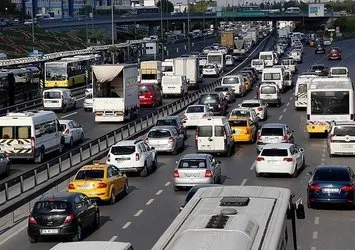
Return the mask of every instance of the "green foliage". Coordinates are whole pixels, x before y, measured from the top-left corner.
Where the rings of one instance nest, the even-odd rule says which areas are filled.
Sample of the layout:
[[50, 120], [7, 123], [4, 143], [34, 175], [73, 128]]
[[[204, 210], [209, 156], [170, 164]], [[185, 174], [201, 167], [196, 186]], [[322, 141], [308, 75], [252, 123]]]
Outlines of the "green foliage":
[[11, 0], [0, 0], [0, 15], [6, 16], [9, 15], [18, 15], [19, 13], [19, 12], [16, 7], [16, 4], [12, 3]]
[[354, 32], [355, 30], [355, 18], [354, 16], [350, 16], [344, 17], [346, 16], [342, 17], [341, 17], [335, 20], [333, 24], [333, 27], [335, 27], [339, 26], [340, 28], [340, 32]]
[[174, 11], [174, 5], [168, 0], [161, 0], [157, 2], [156, 6], [160, 9], [161, 8], [161, 4], [162, 2], [162, 7], [163, 13], [170, 13]]

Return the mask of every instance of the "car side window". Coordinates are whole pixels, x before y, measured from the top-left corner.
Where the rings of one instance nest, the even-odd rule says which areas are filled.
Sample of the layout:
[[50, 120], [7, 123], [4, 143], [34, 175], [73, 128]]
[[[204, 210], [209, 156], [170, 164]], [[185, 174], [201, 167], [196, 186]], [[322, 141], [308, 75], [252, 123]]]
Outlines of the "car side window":
[[83, 207], [82, 201], [79, 195], [77, 196], [75, 196], [74, 201], [74, 206], [77, 211], [80, 211]]
[[74, 126], [72, 122], [68, 122], [70, 123], [68, 125], [70, 129], [74, 128]]
[[144, 145], [147, 150], [148, 151], [152, 150], [151, 149], [149, 145], [144, 143]]
[[88, 197], [82, 194], [79, 195], [79, 196], [81, 200], [81, 202], [83, 206], [87, 206], [91, 204], [91, 202], [88, 198]]
[[139, 144], [140, 151], [142, 152], [146, 152], [147, 150], [145, 146], [144, 146], [142, 142], [141, 144]]
[[111, 166], [109, 168], [108, 166], [107, 173], [107, 178], [109, 178], [113, 177], [113, 170]]

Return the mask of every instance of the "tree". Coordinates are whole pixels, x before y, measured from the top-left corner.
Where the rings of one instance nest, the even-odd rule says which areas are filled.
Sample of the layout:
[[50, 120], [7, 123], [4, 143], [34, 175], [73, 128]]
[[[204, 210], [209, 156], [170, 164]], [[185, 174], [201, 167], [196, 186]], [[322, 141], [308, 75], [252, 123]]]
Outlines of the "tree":
[[163, 13], [170, 13], [174, 11], [174, 5], [168, 0], [161, 0], [156, 3], [158, 4], [156, 4], [159, 9], [161, 9], [161, 5], [160, 5], [162, 2], [162, 7]]
[[0, 0], [0, 15], [4, 16], [11, 15], [17, 15], [19, 14], [19, 10], [17, 8], [16, 4], [12, 3], [11, 0]]

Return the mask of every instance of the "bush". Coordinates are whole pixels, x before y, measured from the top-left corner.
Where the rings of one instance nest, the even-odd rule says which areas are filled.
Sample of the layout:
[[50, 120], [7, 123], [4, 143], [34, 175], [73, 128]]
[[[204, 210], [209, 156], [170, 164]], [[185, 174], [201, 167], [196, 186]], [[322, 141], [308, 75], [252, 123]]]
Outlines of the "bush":
[[355, 28], [355, 16], [345, 16], [337, 19], [332, 23], [334, 24], [333, 26], [334, 28], [338, 26], [340, 27], [340, 32], [344, 33], [345, 32], [354, 32]]

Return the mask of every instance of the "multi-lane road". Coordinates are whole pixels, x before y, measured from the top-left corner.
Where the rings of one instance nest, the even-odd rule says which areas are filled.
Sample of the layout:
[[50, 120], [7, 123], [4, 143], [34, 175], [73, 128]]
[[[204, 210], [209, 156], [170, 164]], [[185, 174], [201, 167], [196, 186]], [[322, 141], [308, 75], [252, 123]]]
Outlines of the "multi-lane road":
[[[186, 192], [174, 192], [172, 185], [172, 173], [176, 162], [183, 154], [195, 152], [194, 143], [194, 131], [190, 129], [184, 152], [176, 156], [166, 155], [159, 155], [157, 171], [146, 178], [134, 177], [129, 178], [130, 188], [129, 195], [112, 206], [101, 206], [101, 224], [100, 229], [86, 236], [86, 240], [99, 240], [128, 241], [132, 243], [135, 249], [150, 249], [163, 232], [178, 214], [179, 207], [185, 198]], [[256, 185], [286, 187], [292, 190], [296, 197], [300, 197], [306, 200], [306, 187], [308, 179], [306, 172], [312, 170], [315, 166], [323, 164], [341, 164], [352, 166], [353, 158], [347, 157], [328, 158], [326, 146], [326, 140], [322, 138], [310, 139], [305, 131], [306, 119], [305, 111], [295, 111], [294, 106], [293, 89], [282, 95], [282, 106], [278, 108], [269, 107], [268, 114], [268, 120], [262, 123], [275, 122], [287, 123], [295, 132], [295, 143], [305, 149], [306, 167], [297, 178], [274, 177], [260, 178], [255, 177], [254, 166], [256, 155], [255, 145], [246, 144], [238, 145], [233, 156], [229, 158], [223, 157], [218, 157], [222, 162], [223, 185]], [[297, 222], [298, 249], [353, 249], [354, 236], [352, 232], [352, 225], [355, 218], [353, 211], [344, 210], [306, 209], [306, 219]], [[355, 40], [339, 41], [337, 45], [343, 49], [343, 61], [327, 61], [326, 55], [315, 55], [313, 50], [305, 47], [304, 62], [299, 68], [300, 72], [307, 70], [314, 63], [323, 63], [329, 66], [343, 65], [349, 68], [350, 74], [355, 75], [355, 52], [352, 47]], [[0, 249], [49, 249], [57, 243], [54, 242], [42, 242], [31, 245], [27, 239], [27, 231], [23, 229], [1, 245]], [[90, 121], [92, 114], [75, 111], [79, 113], [70, 116], [83, 124], [85, 129], [99, 135], [113, 128], [118, 125], [97, 125]], [[232, 104], [231, 108], [235, 107], [244, 99], [253, 98], [254, 93], [250, 93], [244, 98], [238, 99], [236, 103]]]

